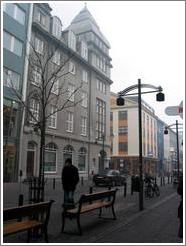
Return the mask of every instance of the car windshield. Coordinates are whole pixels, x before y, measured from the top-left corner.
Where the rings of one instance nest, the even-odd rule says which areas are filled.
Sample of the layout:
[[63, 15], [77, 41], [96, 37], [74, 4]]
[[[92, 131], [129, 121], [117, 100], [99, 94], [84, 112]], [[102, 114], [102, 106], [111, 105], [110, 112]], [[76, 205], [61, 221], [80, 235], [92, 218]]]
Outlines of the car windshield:
[[112, 174], [112, 170], [106, 169], [105, 169], [99, 173], [101, 174], [99, 175], [108, 175]]

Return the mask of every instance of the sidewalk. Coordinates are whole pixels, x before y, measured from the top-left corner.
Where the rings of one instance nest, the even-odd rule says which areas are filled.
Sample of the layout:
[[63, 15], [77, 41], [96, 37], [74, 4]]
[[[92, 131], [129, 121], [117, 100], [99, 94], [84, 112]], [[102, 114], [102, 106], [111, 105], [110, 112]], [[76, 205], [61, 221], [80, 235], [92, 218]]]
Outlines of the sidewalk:
[[[48, 230], [49, 236], [49, 241], [52, 243], [101, 243], [107, 242], [114, 243], [136, 242], [137, 243], [151, 242], [178, 243], [181, 241], [177, 237], [178, 222], [177, 215], [177, 208], [179, 201], [179, 197], [176, 193], [176, 191], [172, 184], [168, 184], [165, 186], [160, 187], [161, 193], [160, 197], [149, 199], [144, 198], [144, 210], [139, 213], [139, 195], [137, 192], [130, 196], [130, 187], [128, 187], [127, 197], [123, 197], [123, 187], [119, 187], [115, 204], [115, 208], [117, 220], [101, 219], [98, 218], [98, 210], [81, 216], [81, 222], [83, 234], [82, 236], [74, 235], [77, 231], [77, 225], [75, 220], [67, 220], [65, 231], [74, 234], [61, 233], [61, 212], [62, 196], [61, 185], [60, 183], [56, 184], [55, 191], [50, 183], [46, 190], [47, 199], [53, 199], [57, 202], [53, 203], [51, 214]], [[26, 240], [26, 234], [22, 234], [21, 236], [13, 236], [7, 238], [8, 242], [24, 243]], [[88, 190], [90, 184], [87, 183], [82, 186], [78, 186], [76, 194], [78, 196], [83, 192]], [[107, 216], [111, 215], [110, 211], [106, 210], [103, 215]], [[40, 241], [33, 241], [33, 243], [44, 243], [43, 239]]]

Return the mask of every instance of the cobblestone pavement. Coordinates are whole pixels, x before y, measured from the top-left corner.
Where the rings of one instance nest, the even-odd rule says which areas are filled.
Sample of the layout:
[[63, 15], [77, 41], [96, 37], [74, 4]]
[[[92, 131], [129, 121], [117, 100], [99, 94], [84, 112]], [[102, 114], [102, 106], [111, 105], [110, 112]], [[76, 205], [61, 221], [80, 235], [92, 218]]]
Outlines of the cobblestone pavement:
[[[81, 222], [83, 234], [82, 236], [76, 235], [77, 229], [76, 220], [68, 220], [65, 229], [66, 233], [61, 233], [61, 216], [63, 196], [60, 180], [55, 182], [55, 188], [54, 190], [52, 181], [46, 183], [45, 200], [54, 199], [55, 201], [52, 207], [50, 221], [48, 229], [49, 235], [49, 239], [51, 243], [148, 243], [152, 242], [161, 243], [179, 243], [181, 242], [177, 235], [178, 225], [177, 212], [177, 208], [179, 201], [179, 196], [177, 195], [175, 187], [171, 184], [160, 187], [161, 194], [160, 197], [156, 197], [149, 199], [144, 198], [144, 210], [139, 213], [139, 195], [136, 191], [132, 196], [130, 193], [130, 180], [128, 181], [127, 196], [124, 198], [124, 191], [123, 187], [119, 187], [117, 194], [115, 205], [117, 220], [101, 219], [98, 218], [98, 210], [81, 216]], [[28, 187], [24, 184], [20, 188], [18, 184], [13, 186], [6, 184], [4, 186], [4, 206], [8, 207], [17, 204], [19, 191], [24, 194], [24, 203], [27, 203], [28, 195]], [[81, 184], [77, 187], [75, 200], [77, 200], [82, 193], [89, 191], [89, 187], [92, 186], [91, 181], [85, 181], [83, 187]], [[6, 238], [6, 241], [12, 243], [24, 243], [26, 239], [26, 234], [21, 234], [20, 236], [16, 235]], [[111, 214], [108, 208], [104, 213], [105, 217]], [[93, 190], [98, 190], [105, 189], [104, 187], [94, 187]], [[36, 243], [44, 243], [43, 238]]]

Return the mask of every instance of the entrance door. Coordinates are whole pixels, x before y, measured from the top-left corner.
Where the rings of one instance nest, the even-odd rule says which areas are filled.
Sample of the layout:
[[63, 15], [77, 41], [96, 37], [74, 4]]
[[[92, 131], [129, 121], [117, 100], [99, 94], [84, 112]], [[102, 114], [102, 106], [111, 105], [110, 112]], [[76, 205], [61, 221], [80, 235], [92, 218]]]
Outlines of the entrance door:
[[29, 177], [33, 176], [34, 172], [34, 165], [35, 155], [35, 151], [29, 151], [28, 149], [27, 154], [27, 177]]

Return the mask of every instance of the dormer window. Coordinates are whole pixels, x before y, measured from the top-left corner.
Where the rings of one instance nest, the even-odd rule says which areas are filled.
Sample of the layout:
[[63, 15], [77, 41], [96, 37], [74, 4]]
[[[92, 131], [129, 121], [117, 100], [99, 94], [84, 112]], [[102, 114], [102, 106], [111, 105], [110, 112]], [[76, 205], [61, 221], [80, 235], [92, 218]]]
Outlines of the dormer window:
[[81, 41], [81, 56], [86, 60], [88, 60], [88, 49], [87, 44], [83, 41]]
[[47, 25], [46, 24], [46, 17], [44, 13], [39, 10], [38, 12], [38, 16], [37, 19], [39, 23], [43, 26]]
[[52, 33], [55, 37], [60, 38], [61, 36], [62, 29], [62, 25], [60, 19], [58, 17], [54, 16], [53, 19]]
[[76, 38], [75, 34], [71, 31], [69, 31], [68, 36], [68, 46], [75, 51], [76, 51]]

